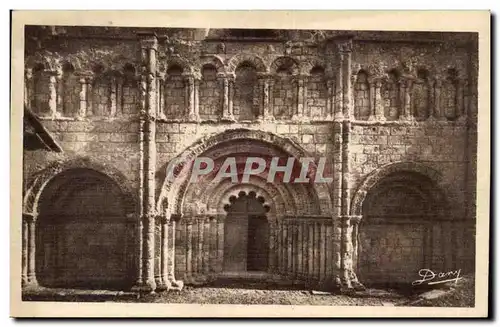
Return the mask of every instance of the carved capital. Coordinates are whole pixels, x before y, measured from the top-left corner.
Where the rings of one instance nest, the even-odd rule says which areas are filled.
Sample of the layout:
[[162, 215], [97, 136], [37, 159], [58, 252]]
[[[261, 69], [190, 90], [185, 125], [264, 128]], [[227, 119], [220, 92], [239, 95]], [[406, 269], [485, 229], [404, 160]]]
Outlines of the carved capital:
[[145, 34], [141, 35], [140, 34], [141, 41], [140, 39], [141, 49], [152, 49], [156, 51], [158, 50], [158, 41], [156, 35], [152, 34]]
[[33, 71], [32, 68], [26, 68], [25, 71], [25, 78], [28, 80], [32, 79], [33, 75]]
[[150, 115], [146, 110], [141, 110], [139, 114], [140, 117], [139, 117], [141, 121], [148, 121], [152, 122], [156, 121], [156, 117], [154, 115]]
[[262, 81], [268, 79], [269, 79], [273, 76], [271, 74], [267, 73], [260, 72], [258, 73], [257, 74], [257, 78]]
[[338, 49], [340, 53], [344, 54], [347, 53], [351, 53], [353, 48], [353, 44], [351, 39], [347, 40], [341, 41], [340, 40], [337, 44]]
[[184, 81], [188, 83], [188, 85], [192, 86], [194, 84], [194, 80], [195, 78], [193, 74], [191, 73], [187, 73], [182, 75], [184, 79]]
[[37, 218], [37, 215], [35, 214], [31, 214], [23, 213], [22, 218], [24, 222], [29, 223], [35, 222]]

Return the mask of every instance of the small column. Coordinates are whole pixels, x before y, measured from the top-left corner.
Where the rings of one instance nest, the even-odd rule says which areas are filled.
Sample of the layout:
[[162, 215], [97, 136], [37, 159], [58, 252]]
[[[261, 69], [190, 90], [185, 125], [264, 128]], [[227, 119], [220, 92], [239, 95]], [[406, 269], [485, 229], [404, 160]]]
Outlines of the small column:
[[441, 106], [441, 95], [442, 81], [440, 78], [436, 78], [434, 85], [434, 118], [437, 120], [443, 120], [445, 119]]
[[227, 115], [222, 118], [233, 121], [234, 119], [233, 108], [234, 88], [234, 82], [235, 78], [234, 74], [232, 74], [227, 76], [228, 89], [227, 93], [228, 99], [228, 111]]
[[85, 118], [87, 109], [87, 89], [88, 83], [87, 85], [87, 80], [84, 76], [79, 79], [80, 86], [79, 99], [79, 109], [77, 115], [77, 119], [81, 119]]
[[370, 111], [368, 119], [370, 121], [374, 121], [376, 120], [375, 113], [375, 100], [374, 102], [375, 96], [375, 81], [373, 78], [369, 78], [368, 82], [369, 84], [369, 99]]
[[117, 87], [116, 76], [111, 76], [110, 81], [110, 118], [115, 117], [117, 112]]
[[352, 89], [352, 82], [351, 78], [352, 74], [352, 49], [353, 47], [352, 40], [346, 40], [339, 43], [338, 46], [341, 57], [341, 67], [343, 71], [343, 113], [344, 119], [349, 119], [353, 116]]
[[160, 276], [160, 282], [161, 282], [158, 286], [157, 290], [163, 290], [167, 291], [171, 289], [171, 284], [168, 278], [169, 254], [169, 246], [168, 242], [169, 232], [169, 218], [165, 215], [161, 215], [163, 216], [158, 217], [161, 227], [161, 245]]
[[86, 116], [92, 116], [93, 114], [93, 90], [92, 92], [93, 86], [93, 78], [94, 77], [90, 76], [86, 78], [87, 85], [86, 90]]
[[27, 285], [31, 286], [35, 286], [38, 284], [36, 276], [36, 270], [35, 266], [36, 262], [35, 258], [36, 254], [36, 240], [35, 236], [36, 217], [33, 215], [23, 215], [23, 219], [26, 223], [27, 229]]
[[116, 81], [116, 116], [120, 118], [123, 114], [123, 86], [124, 80], [123, 76], [117, 76]]
[[435, 119], [434, 114], [434, 92], [432, 80], [428, 79], [425, 83], [427, 91], [428, 101], [428, 108], [427, 121], [431, 121]]
[[407, 78], [401, 82], [403, 97], [403, 106], [402, 104], [403, 111], [401, 116], [400, 114], [400, 120], [407, 121], [411, 121], [413, 120], [413, 116], [411, 112], [411, 90], [413, 81], [411, 79]]
[[292, 115], [292, 120], [299, 120], [303, 117], [304, 109], [304, 88], [305, 90], [304, 83], [305, 85], [304, 76], [302, 75], [297, 75], [295, 79], [297, 84], [297, 97], [296, 110], [293, 116]]
[[342, 66], [343, 66], [344, 57], [345, 57], [343, 53], [340, 53], [340, 62], [337, 73], [336, 77], [335, 88], [335, 97], [334, 116], [334, 120], [338, 121], [342, 121], [344, 117], [343, 114], [343, 70]]
[[28, 270], [27, 265], [28, 267], [28, 227], [27, 218], [26, 220], [23, 214], [22, 225], [22, 259], [21, 257], [22, 264], [21, 277], [22, 285], [23, 287], [27, 285], [28, 283], [28, 276], [27, 274]]
[[375, 80], [375, 109], [375, 120], [378, 121], [385, 121], [384, 106], [382, 100], [381, 89], [382, 85], [382, 81], [380, 78]]
[[165, 74], [158, 74], [158, 117], [161, 118], [166, 118], [164, 117], [165, 107], [165, 78], [166, 78]]
[[267, 74], [263, 74], [258, 77], [260, 93], [261, 93], [261, 98], [259, 111], [258, 120], [263, 120], [263, 119], [268, 117], [269, 115], [269, 78]]
[[355, 255], [354, 250], [354, 241], [353, 239], [355, 227], [359, 224], [360, 217], [356, 216], [342, 216], [341, 222], [343, 235], [342, 236], [342, 286], [346, 288], [346, 289], [363, 290], [365, 289], [363, 285], [359, 282], [356, 275], [354, 271], [353, 260]]
[[33, 72], [31, 68], [27, 68], [25, 71], [25, 77], [24, 98], [24, 103], [26, 107], [32, 109], [32, 94], [34, 89], [33, 84], [34, 81], [33, 76]]
[[187, 104], [188, 112], [188, 120], [191, 121], [195, 121], [199, 120], [195, 112], [195, 100], [194, 79], [194, 75], [190, 74], [185, 77], [186, 83], [186, 99], [185, 103]]
[[49, 94], [48, 104], [49, 106], [49, 114], [52, 119], [58, 118], [57, 105], [57, 72], [50, 72], [48, 88]]
[[306, 75], [301, 78], [302, 80], [303, 87], [302, 104], [302, 110], [300, 116], [303, 118], [301, 119], [307, 118], [307, 120], [310, 116], [310, 113], [306, 118], [306, 114], [308, 107], [307, 101], [308, 93], [308, 89], [306, 83], [309, 77], [310, 76]]
[[201, 77], [201, 75], [195, 75], [194, 82], [194, 107], [195, 121], [198, 121], [199, 119], [199, 88]]
[[56, 73], [56, 77], [57, 93], [56, 99], [57, 105], [56, 104], [58, 115], [61, 115], [61, 113], [66, 113], [64, 109], [63, 99], [64, 89], [64, 80], [63, 76], [64, 76], [62, 71], [58, 70]]
[[[263, 113], [265, 114], [264, 116], [265, 120], [266, 118], [271, 120], [274, 119], [273, 110], [273, 98], [274, 86], [274, 82], [275, 82], [273, 78], [269, 78], [268, 81], [268, 90], [269, 96], [267, 112]], [[267, 113], [267, 117], [266, 115]]]
[[221, 84], [223, 92], [222, 95], [222, 114], [221, 119], [229, 119], [231, 116], [229, 110], [229, 83], [228, 78], [225, 74], [221, 73], [218, 73], [217, 76], [218, 79]]
[[333, 79], [329, 79], [328, 81], [327, 79], [327, 95], [326, 114], [325, 120], [332, 120], [334, 115], [335, 99], [334, 85], [335, 83]]

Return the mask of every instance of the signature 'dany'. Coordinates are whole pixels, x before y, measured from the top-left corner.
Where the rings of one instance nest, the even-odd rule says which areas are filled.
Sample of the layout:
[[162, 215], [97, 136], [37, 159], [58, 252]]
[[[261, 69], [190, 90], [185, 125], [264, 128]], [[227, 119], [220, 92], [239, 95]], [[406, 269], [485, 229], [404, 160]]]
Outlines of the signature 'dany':
[[454, 281], [456, 283], [461, 279], [460, 275], [461, 269], [445, 272], [440, 272], [436, 273], [429, 269], [420, 269], [418, 273], [422, 278], [414, 281], [412, 283], [413, 286], [425, 284], [429, 285], [438, 284]]

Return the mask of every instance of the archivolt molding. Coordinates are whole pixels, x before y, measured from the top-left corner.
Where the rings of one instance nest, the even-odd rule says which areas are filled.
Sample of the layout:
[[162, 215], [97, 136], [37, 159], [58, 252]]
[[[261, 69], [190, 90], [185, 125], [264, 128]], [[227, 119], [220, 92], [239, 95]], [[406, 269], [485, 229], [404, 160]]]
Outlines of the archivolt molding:
[[250, 54], [244, 54], [238, 54], [230, 59], [227, 65], [227, 69], [229, 73], [234, 73], [237, 67], [241, 64], [247, 62], [254, 66], [258, 72], [263, 73], [268, 73], [269, 69], [262, 58], [258, 56]]
[[270, 67], [270, 73], [272, 74], [276, 74], [278, 69], [282, 67], [290, 68], [292, 74], [295, 75], [299, 74], [300, 71], [299, 64], [296, 60], [288, 56], [283, 56], [275, 59], [272, 63]]
[[[312, 213], [317, 214], [319, 208], [314, 205], [318, 203], [317, 196], [313, 195], [310, 184], [295, 183], [297, 184], [285, 183], [268, 183], [267, 180], [269, 171], [267, 167], [261, 174], [250, 176], [252, 181], [265, 188], [269, 188], [282, 189], [281, 195], [286, 204], [285, 208], [295, 208], [292, 213], [299, 214]], [[190, 183], [186, 188], [180, 189], [185, 193], [178, 195], [182, 202], [178, 202], [177, 212], [182, 212], [190, 202], [211, 203], [215, 197], [214, 194], [217, 188], [226, 183], [233, 183], [229, 180], [219, 180], [215, 179], [215, 173], [204, 175], [196, 184]], [[218, 170], [226, 158], [231, 155], [237, 158], [235, 161], [237, 166], [245, 166], [247, 156], [256, 156], [268, 159], [275, 156], [284, 156], [280, 151], [273, 150], [264, 155], [254, 149], [245, 150], [239, 148], [237, 143], [226, 146], [222, 145], [224, 152], [212, 152], [210, 156], [210, 150], [203, 155], [214, 159], [214, 171]], [[304, 201], [305, 198], [314, 199], [314, 201]], [[200, 198], [204, 196], [208, 197], [200, 202]], [[270, 147], [265, 148], [268, 152]]]
[[202, 70], [205, 65], [210, 65], [214, 66], [219, 74], [225, 74], [226, 72], [226, 67], [224, 66], [223, 59], [216, 55], [213, 55], [209, 56], [202, 56], [199, 65], [199, 71], [203, 71]]
[[407, 172], [412, 173], [416, 173], [426, 177], [439, 188], [439, 192], [436, 192], [434, 200], [442, 204], [443, 208], [447, 209], [448, 202], [448, 198], [444, 193], [445, 188], [443, 186], [441, 173], [434, 169], [426, 165], [416, 162], [400, 162], [396, 163], [393, 163], [380, 167], [368, 175], [362, 182], [354, 194], [351, 204], [350, 213], [354, 216], [362, 216], [362, 207], [368, 193], [372, 189], [385, 178], [394, 173], [403, 173]]
[[192, 64], [186, 59], [182, 57], [178, 56], [171, 56], [166, 58], [165, 57], [163, 64], [165, 67], [165, 72], [168, 72], [168, 69], [173, 66], [176, 65], [182, 68], [184, 74], [194, 74], [195, 70]]
[[55, 162], [31, 177], [28, 183], [28, 187], [23, 200], [23, 214], [29, 214], [37, 217], [40, 198], [45, 188], [50, 181], [59, 174], [65, 171], [73, 169], [87, 169], [96, 171], [106, 176], [116, 183], [121, 190], [126, 200], [126, 208], [129, 213], [135, 213], [138, 205], [133, 187], [123, 173], [114, 167], [96, 162], [87, 157], [79, 157], [81, 158], [72, 159], [62, 162]]
[[[178, 208], [179, 197], [183, 195], [189, 183], [190, 173], [190, 163], [198, 156], [210, 149], [222, 148], [224, 143], [237, 140], [245, 141], [247, 140], [263, 144], [280, 149], [283, 155], [292, 156], [296, 158], [307, 157], [314, 157], [308, 153], [292, 140], [283, 138], [271, 133], [256, 130], [242, 129], [234, 129], [218, 134], [208, 135], [200, 139], [174, 159], [177, 164], [175, 179], [165, 179], [160, 192], [157, 204], [157, 208], [158, 212], [164, 212], [169, 208], [173, 213], [174, 208]], [[321, 213], [329, 213], [332, 205], [330, 195], [329, 186], [324, 183], [317, 183], [313, 185], [314, 192], [318, 198]], [[314, 171], [318, 168], [311, 164], [311, 170]], [[163, 175], [167, 176], [167, 172]]]
[[262, 175], [254, 175], [250, 176], [249, 182], [244, 184], [239, 184], [233, 183], [229, 180], [217, 181], [207, 181], [206, 188], [200, 189], [191, 186], [185, 197], [184, 206], [189, 206], [189, 202], [194, 201], [198, 201], [206, 204], [207, 210], [214, 210], [219, 212], [222, 207], [218, 204], [225, 200], [223, 194], [229, 189], [233, 189], [255, 187], [266, 193], [266, 199], [270, 201], [273, 205], [273, 209], [277, 212], [286, 212], [289, 214], [296, 214], [306, 209], [298, 209], [298, 204], [301, 199], [309, 194], [303, 190], [295, 190], [285, 184], [279, 183], [267, 183], [266, 177]]

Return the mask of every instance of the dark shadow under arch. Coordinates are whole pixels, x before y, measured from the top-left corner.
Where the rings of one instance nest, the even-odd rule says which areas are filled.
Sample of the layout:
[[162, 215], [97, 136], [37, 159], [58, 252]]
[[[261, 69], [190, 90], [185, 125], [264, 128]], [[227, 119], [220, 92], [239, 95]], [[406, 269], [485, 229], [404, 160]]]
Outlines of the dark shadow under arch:
[[40, 285], [50, 287], [116, 289], [127, 289], [132, 286], [136, 276], [134, 239], [135, 239], [136, 224], [135, 217], [127, 214], [127, 196], [113, 180], [104, 174], [91, 169], [76, 168], [63, 171], [48, 182], [40, 197], [36, 227], [36, 273]]

